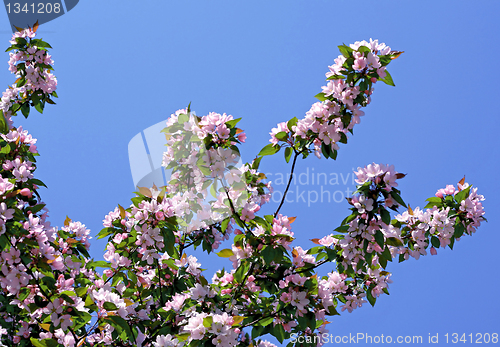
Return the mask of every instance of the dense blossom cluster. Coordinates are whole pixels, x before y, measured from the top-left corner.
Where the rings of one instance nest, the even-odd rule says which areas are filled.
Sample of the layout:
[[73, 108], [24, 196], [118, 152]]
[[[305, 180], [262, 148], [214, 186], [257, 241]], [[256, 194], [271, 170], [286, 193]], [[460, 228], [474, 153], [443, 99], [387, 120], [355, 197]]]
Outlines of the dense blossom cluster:
[[[9, 70], [18, 77], [15, 84], [8, 88], [2, 95], [0, 102], [0, 110], [5, 118], [1, 117], [0, 122], [7, 122], [8, 126], [12, 126], [12, 122], [11, 118], [20, 109], [25, 116], [29, 115], [30, 104], [38, 110], [42, 112], [46, 102], [53, 103], [49, 96], [56, 96], [57, 80], [51, 72], [53, 61], [50, 55], [45, 48], [52, 48], [47, 43], [39, 39], [33, 39], [35, 36], [36, 28], [32, 29], [25, 29], [16, 33], [10, 42], [12, 45], [10, 49], [17, 51], [10, 53], [9, 66]], [[2, 128], [6, 128], [3, 124]]]
[[335, 158], [339, 147], [338, 143], [347, 143], [347, 134], [351, 132], [355, 124], [360, 124], [360, 118], [365, 113], [360, 109], [370, 103], [370, 96], [373, 92], [373, 84], [380, 80], [392, 85], [392, 79], [386, 70], [386, 66], [391, 60], [396, 58], [400, 52], [392, 52], [390, 48], [383, 43], [370, 39], [370, 42], [364, 41], [359, 41], [349, 46], [340, 46], [342, 55], [335, 59], [335, 63], [329, 67], [329, 71], [326, 75], [328, 81], [327, 85], [322, 87], [322, 92], [316, 96], [320, 101], [313, 104], [303, 119], [280, 123], [277, 127], [272, 129], [270, 142], [274, 145], [278, 145], [280, 141], [287, 143], [299, 151], [305, 151], [310, 145], [314, 146], [315, 155], [319, 158], [322, 156]]
[[[67, 218], [62, 228], [52, 227], [48, 221], [48, 213], [36, 190], [44, 184], [34, 177], [37, 153], [36, 140], [21, 127], [13, 128], [11, 118], [20, 109], [27, 117], [30, 105], [43, 111], [43, 104], [55, 96], [56, 80], [50, 73], [52, 61], [43, 41], [34, 39], [36, 27], [14, 34], [9, 69], [21, 79], [4, 94], [1, 105], [4, 128], [0, 140], [0, 345], [81, 347], [86, 346], [275, 346], [259, 338], [269, 333], [282, 343], [293, 333], [309, 338], [327, 331], [327, 316], [338, 315], [338, 310], [351, 312], [368, 301], [373, 305], [380, 294], [388, 292], [391, 274], [385, 270], [388, 262], [398, 255], [400, 261], [425, 255], [428, 248], [451, 247], [464, 233], [473, 234], [484, 219], [483, 196], [465, 182], [439, 190], [423, 210], [409, 208], [392, 219], [388, 209], [395, 211], [406, 206], [397, 187], [397, 180], [405, 177], [390, 166], [374, 163], [356, 171], [358, 189], [349, 200], [352, 212], [333, 233], [313, 240], [316, 246], [308, 250], [293, 244], [292, 224], [296, 219], [279, 213], [280, 205], [274, 215], [259, 216], [260, 206], [269, 201], [272, 188], [258, 168], [263, 156], [274, 154], [284, 145], [286, 161], [313, 152], [335, 159], [339, 142], [345, 142], [368, 102], [377, 79], [392, 84], [386, 65], [399, 54], [373, 40], [340, 47], [342, 53], [327, 72], [328, 83], [303, 120], [293, 119], [273, 129], [271, 142], [251, 164], [240, 164], [238, 145], [246, 140], [244, 132], [236, 126], [239, 120], [225, 114], [211, 113], [199, 118], [188, 107], [171, 115], [164, 130], [168, 146], [162, 164], [172, 173], [167, 187], [140, 187], [129, 208], [118, 206], [105, 217], [99, 238], [108, 237], [104, 261], [92, 261], [88, 253], [90, 232], [83, 224]], [[232, 270], [219, 270], [207, 281], [200, 263], [188, 250], [200, 246], [209, 253], [220, 249], [228, 239], [231, 245], [216, 254], [232, 263]], [[322, 276], [315, 269], [328, 262], [336, 263], [336, 270]], [[105, 268], [102, 275], [95, 271], [97, 267]]]

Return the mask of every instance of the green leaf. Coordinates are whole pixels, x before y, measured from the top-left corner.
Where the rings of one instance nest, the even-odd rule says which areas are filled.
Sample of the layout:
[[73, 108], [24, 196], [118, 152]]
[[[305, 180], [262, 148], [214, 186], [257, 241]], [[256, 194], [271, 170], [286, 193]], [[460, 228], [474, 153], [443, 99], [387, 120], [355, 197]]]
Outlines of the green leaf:
[[127, 275], [128, 273], [128, 277], [133, 283], [137, 283], [138, 282], [136, 274], [133, 271], [129, 270], [128, 269]]
[[431, 237], [431, 242], [432, 246], [436, 247], [434, 248], [439, 248], [440, 246], [440, 242], [438, 237], [434, 236]]
[[341, 53], [345, 58], [349, 58], [350, 57], [350, 53], [354, 50], [348, 46], [344, 44], [340, 46], [338, 46], [338, 47]]
[[275, 249], [271, 246], [266, 246], [262, 251], [261, 253], [264, 259], [265, 263], [269, 265], [274, 259], [274, 258], [276, 255]]
[[228, 218], [224, 219], [221, 223], [221, 230], [223, 234], [226, 230], [230, 220], [230, 218]]
[[126, 320], [125, 320], [119, 316], [107, 316], [105, 319], [108, 323], [116, 329], [120, 335], [123, 331], [124, 332], [128, 335], [126, 336], [132, 337], [132, 333], [128, 324]]
[[363, 46], [360, 46], [357, 50], [358, 52], [367, 53], [371, 52], [371, 51], [368, 47], [361, 45]]
[[343, 79], [346, 77], [344, 75], [332, 75], [325, 80]]
[[266, 221], [270, 224], [273, 224], [274, 216], [272, 215], [265, 215], [264, 217]]
[[28, 209], [33, 213], [34, 214], [35, 214], [41, 211], [45, 206], [45, 204], [38, 204]]
[[396, 85], [394, 83], [392, 77], [388, 71], [386, 69], [385, 73], [386, 71], [386, 77], [382, 79], [382, 78], [379, 77], [379, 81], [380, 80], [389, 85], [394, 86]]
[[76, 293], [75, 293], [71, 291], [65, 291], [59, 294], [60, 298], [64, 299], [67, 302], [71, 304], [75, 304], [74, 300], [69, 296], [76, 296]]
[[368, 301], [373, 307], [375, 304], [376, 300], [375, 296], [374, 298], [371, 292], [373, 288], [368, 288], [366, 291], [366, 296], [368, 300]]
[[287, 122], [287, 127], [291, 132], [294, 125], [295, 127], [296, 125], [298, 122], [298, 121], [297, 117], [295, 117], [291, 119]]
[[31, 40], [31, 43], [36, 46], [40, 48], [53, 48], [48, 43], [40, 39], [35, 39]]
[[339, 141], [340, 143], [347, 144], [348, 141], [347, 136], [345, 133], [341, 132], [340, 133], [340, 137], [341, 137]]
[[454, 196], [454, 198], [457, 203], [462, 203], [460, 202], [464, 200], [469, 196], [470, 188], [473, 186], [469, 186], [464, 190], [461, 191]]
[[383, 257], [379, 257], [379, 263], [382, 267], [383, 268], [385, 269], [387, 265], [387, 259]]
[[293, 151], [291, 147], [287, 147], [285, 150], [285, 159], [288, 164], [290, 160], [292, 155]]
[[388, 261], [392, 262], [392, 256], [390, 251], [388, 247], [385, 247], [383, 252], [380, 254], [380, 258], [382, 258]]
[[100, 239], [105, 237], [109, 235], [114, 233], [116, 229], [111, 227], [108, 227], [103, 229], [98, 233], [97, 238], [98, 239]]
[[283, 324], [278, 324], [271, 330], [271, 334], [276, 337], [278, 341], [282, 344], [285, 338], [285, 331], [282, 325]]
[[82, 297], [87, 293], [88, 288], [86, 287], [77, 287], [76, 289], [75, 287], [75, 292], [77, 296]]
[[241, 264], [240, 265], [234, 274], [234, 279], [239, 283], [241, 283], [246, 275], [250, 266], [249, 263], [246, 262]]
[[213, 321], [213, 317], [212, 316], [208, 316], [203, 319], [203, 326], [206, 328], [211, 328], [212, 326]]
[[454, 236], [456, 238], [460, 238], [463, 234], [465, 230], [465, 228], [462, 222], [461, 223], [459, 219], [457, 219], [457, 224], [456, 222]]
[[180, 114], [178, 117], [178, 124], [182, 124], [188, 121], [189, 121], [189, 115], [185, 114]]
[[344, 225], [348, 224], [349, 223], [353, 220], [358, 216], [358, 213], [357, 212], [353, 212], [353, 213], [344, 219], [341, 224]]
[[425, 200], [426, 201], [436, 203], [440, 203], [442, 202], [441, 198], [437, 197], [432, 197]]
[[22, 287], [18, 295], [17, 299], [20, 301], [24, 301], [30, 293], [30, 289], [29, 289], [25, 287], [23, 289]]
[[252, 331], [251, 335], [253, 339], [255, 339], [260, 336], [263, 335], [266, 328], [265, 326], [257, 325], [252, 327]]
[[48, 301], [44, 300], [39, 296], [37, 294], [34, 299], [35, 303], [39, 308], [43, 308], [47, 306], [49, 303]]
[[16, 103], [11, 106], [11, 110], [13, 114], [17, 112], [21, 107], [21, 105], [17, 103]]
[[30, 108], [29, 104], [26, 102], [22, 105], [21, 110], [22, 114], [27, 118], [29, 116]]
[[16, 85], [17, 88], [19, 88], [26, 84], [26, 79], [27, 78], [23, 77], [19, 79]]
[[285, 141], [288, 139], [288, 135], [287, 132], [284, 131], [278, 132], [275, 136], [278, 140], [283, 141], [287, 142]]
[[402, 254], [400, 254], [399, 257], [399, 263], [403, 262], [404, 261], [405, 261], [404, 255]]
[[166, 249], [167, 252], [169, 256], [173, 257], [176, 255], [175, 242], [175, 236], [171, 230], [169, 229], [165, 229], [164, 234], [164, 242]]
[[259, 167], [260, 163], [262, 159], [262, 157], [257, 157], [253, 162], [251, 168], [257, 170]]
[[390, 237], [386, 239], [386, 241], [387, 245], [394, 246], [394, 247], [398, 247], [403, 246], [403, 243], [398, 239], [394, 237]]
[[103, 304], [103, 308], [108, 311], [112, 311], [117, 310], [117, 306], [113, 303], [109, 302], [104, 302]]
[[266, 326], [274, 322], [275, 318], [273, 317], [268, 317], [266, 318], [265, 318], [259, 321], [258, 324], [262, 326]]
[[326, 94], [322, 93], [317, 93], [319, 94], [315, 95], [315, 98], [321, 101], [325, 101], [329, 99], [324, 95]]
[[385, 209], [384, 208], [380, 208], [380, 215], [381, 213], [382, 220], [385, 224], [390, 225], [391, 221], [391, 216], [389, 212]]
[[321, 150], [323, 155], [327, 160], [331, 155], [331, 146], [324, 143], [322, 143], [321, 148]]
[[89, 313], [80, 311], [76, 311], [78, 312], [78, 317], [74, 317], [73, 319], [74, 323], [73, 330], [74, 328], [74, 331], [79, 329], [84, 326], [90, 321], [92, 317]]
[[105, 261], [91, 261], [93, 262], [89, 262], [89, 266], [94, 269], [97, 267], [106, 268], [110, 268], [111, 266], [111, 264]]
[[224, 249], [217, 253], [216, 253], [219, 257], [228, 258], [234, 255], [233, 251], [230, 249]]
[[442, 199], [438, 197], [433, 197], [429, 198], [425, 201], [428, 201], [424, 208], [431, 208], [435, 206], [439, 206], [438, 207], [442, 205]]
[[334, 315], [340, 315], [337, 311], [334, 306], [329, 306], [327, 310], [329, 314], [329, 315], [333, 316]]
[[228, 128], [232, 128], [243, 118], [240, 118], [236, 119], [225, 122], [226, 126], [230, 127]]
[[385, 239], [383, 233], [382, 234], [381, 230], [377, 230], [374, 236], [375, 238], [376, 243], [381, 247], [384, 247], [384, 241]]
[[35, 103], [34, 101], [34, 106], [37, 111], [42, 114], [43, 114], [44, 107], [44, 103], [41, 100], [37, 99]]
[[84, 245], [80, 243], [79, 242], [76, 246], [76, 249], [83, 255], [87, 258], [90, 258], [90, 255]]
[[30, 182], [39, 186], [42, 186], [47, 188], [47, 187], [41, 180], [33, 178], [34, 179], [30, 179]]
[[272, 155], [276, 153], [280, 150], [281, 147], [278, 145], [268, 144], [260, 151], [258, 155], [261, 156]]
[[31, 337], [30, 340], [33, 345], [33, 346], [40, 347], [56, 347], [60, 345], [55, 340], [51, 339], [45, 339], [41, 340]]
[[[8, 126], [7, 121], [3, 113], [4, 112], [0, 110], [0, 133], [5, 134], [9, 131], [9, 130]], [[2, 149], [3, 151], [3, 148]]]
[[340, 226], [333, 230], [341, 233], [347, 233], [350, 227], [347, 225], [342, 225], [344, 226]]
[[407, 206], [399, 194], [393, 190], [390, 193], [391, 197], [401, 205], [406, 208], [407, 208]]
[[6, 249], [7, 245], [10, 244], [9, 241], [8, 236], [7, 238], [6, 234], [2, 234], [1, 236], [0, 234], [0, 251]]
[[1, 148], [0, 149], [0, 154], [7, 154], [11, 152], [11, 149], [10, 144], [7, 144]]

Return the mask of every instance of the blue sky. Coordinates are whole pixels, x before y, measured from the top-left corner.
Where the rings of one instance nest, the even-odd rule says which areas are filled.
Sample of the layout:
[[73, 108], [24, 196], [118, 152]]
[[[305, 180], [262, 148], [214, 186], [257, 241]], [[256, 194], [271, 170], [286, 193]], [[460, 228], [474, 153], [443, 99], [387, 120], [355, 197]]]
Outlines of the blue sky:
[[[190, 102], [199, 116], [214, 111], [244, 118], [240, 123], [249, 137], [242, 149], [243, 161], [250, 161], [268, 141], [271, 128], [295, 116], [303, 117], [324, 83], [324, 74], [338, 54], [337, 45], [373, 38], [406, 52], [388, 67], [397, 87], [378, 84], [369, 106], [348, 145], [341, 145], [338, 161], [312, 158], [299, 162], [298, 173], [333, 173], [346, 178], [356, 168], [373, 162], [394, 164], [397, 171], [408, 174], [400, 183], [403, 199], [413, 207], [425, 205], [425, 200], [447, 184], [456, 184], [463, 176], [486, 197], [485, 205], [488, 220], [473, 237], [464, 237], [452, 250], [439, 250], [438, 255], [389, 265], [394, 283], [390, 287], [390, 296], [382, 296], [373, 308], [368, 305], [351, 313], [331, 318], [330, 333], [339, 336], [362, 333], [395, 337], [421, 335], [426, 343], [429, 335], [439, 333], [439, 344], [446, 345], [446, 334], [470, 335], [500, 333], [500, 300], [497, 294], [500, 283], [497, 257], [499, 240], [496, 197], [500, 194], [498, 182], [499, 114], [496, 100], [499, 90], [495, 68], [500, 49], [498, 43], [500, 3], [493, 1], [337, 1], [331, 0], [213, 1], [101, 1], [82, 1], [69, 13], [40, 27], [38, 34], [52, 45], [55, 73], [59, 81], [57, 106], [48, 106], [43, 115], [35, 113], [27, 120], [19, 116], [15, 121], [16, 126], [22, 125], [38, 139], [39, 157], [37, 174], [50, 188], [41, 192], [54, 225], [62, 225], [66, 215], [87, 225], [95, 235], [102, 227], [102, 218], [118, 204], [128, 205], [134, 190], [128, 155], [128, 142], [141, 131], [161, 121]], [[298, 217], [293, 225], [298, 244], [310, 248], [309, 239], [330, 233], [348, 213], [348, 204], [295, 201], [282, 207], [282, 213]], [[261, 169], [272, 177], [290, 170], [281, 156], [263, 159]], [[337, 185], [304, 184], [300, 187], [308, 191], [343, 191], [354, 186], [341, 182]], [[0, 41], [7, 47], [11, 34], [6, 13], [0, 11]], [[8, 54], [4, 53], [0, 78], [5, 88], [15, 80], [7, 69]], [[93, 240], [95, 258], [103, 255], [104, 242]]]

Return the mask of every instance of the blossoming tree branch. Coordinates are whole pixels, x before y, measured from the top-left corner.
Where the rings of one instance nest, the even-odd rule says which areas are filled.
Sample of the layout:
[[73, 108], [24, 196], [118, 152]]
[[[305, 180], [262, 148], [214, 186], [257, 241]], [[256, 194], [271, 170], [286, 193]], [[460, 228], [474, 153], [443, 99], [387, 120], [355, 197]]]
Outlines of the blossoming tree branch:
[[[232, 115], [213, 113], [199, 117], [187, 107], [171, 115], [164, 130], [168, 145], [163, 157], [163, 166], [172, 172], [169, 184], [165, 187], [140, 187], [128, 208], [118, 206], [104, 218], [104, 228], [97, 236], [108, 239], [104, 261], [95, 261], [89, 257], [90, 231], [81, 223], [67, 218], [62, 228], [52, 227], [47, 219], [48, 211], [37, 190], [45, 184], [34, 177], [37, 153], [36, 140], [21, 126], [15, 128], [11, 117], [21, 113], [27, 118], [32, 107], [40, 112], [57, 97], [49, 44], [35, 37], [38, 25], [17, 32], [11, 40], [9, 69], [18, 79], [3, 94], [0, 104], [0, 286], [0, 342], [6, 346], [274, 346], [264, 336], [271, 334], [281, 343], [293, 336], [301, 336], [302, 345], [316, 345], [314, 337], [326, 332], [329, 317], [352, 311], [367, 302], [373, 305], [380, 294], [387, 293], [391, 275], [386, 268], [395, 258], [401, 262], [435, 252], [439, 247], [451, 247], [465, 234], [472, 235], [483, 221], [483, 196], [463, 180], [438, 191], [423, 209], [407, 207], [400, 194], [397, 181], [405, 176], [391, 166], [373, 163], [356, 171], [358, 189], [348, 200], [350, 213], [331, 234], [319, 235], [311, 241], [317, 245], [309, 250], [293, 244], [292, 217], [282, 214], [283, 205], [298, 159], [313, 155], [336, 160], [340, 142], [346, 144], [370, 100], [374, 85], [380, 81], [394, 86], [386, 67], [401, 54], [374, 40], [339, 46], [341, 54], [328, 69], [326, 85], [304, 118], [292, 118], [272, 129], [270, 141], [250, 164], [239, 165], [239, 146], [247, 137]], [[290, 179], [282, 200], [273, 215], [259, 215], [260, 207], [269, 201], [272, 188], [258, 168], [263, 157], [280, 153], [291, 167]], [[219, 269], [212, 278], [206, 278], [199, 262], [190, 252], [198, 247], [218, 258], [232, 270]], [[336, 270], [320, 275], [321, 264], [334, 263]]]

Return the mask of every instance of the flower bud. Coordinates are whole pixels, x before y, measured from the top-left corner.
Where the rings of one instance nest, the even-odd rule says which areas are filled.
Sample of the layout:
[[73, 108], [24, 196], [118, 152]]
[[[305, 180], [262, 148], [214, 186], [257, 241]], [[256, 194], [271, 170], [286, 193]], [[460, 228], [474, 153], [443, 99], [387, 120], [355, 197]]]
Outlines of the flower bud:
[[29, 198], [33, 197], [32, 196], [32, 192], [27, 188], [22, 188], [24, 189], [21, 189], [19, 193], [23, 196], [25, 196]]

